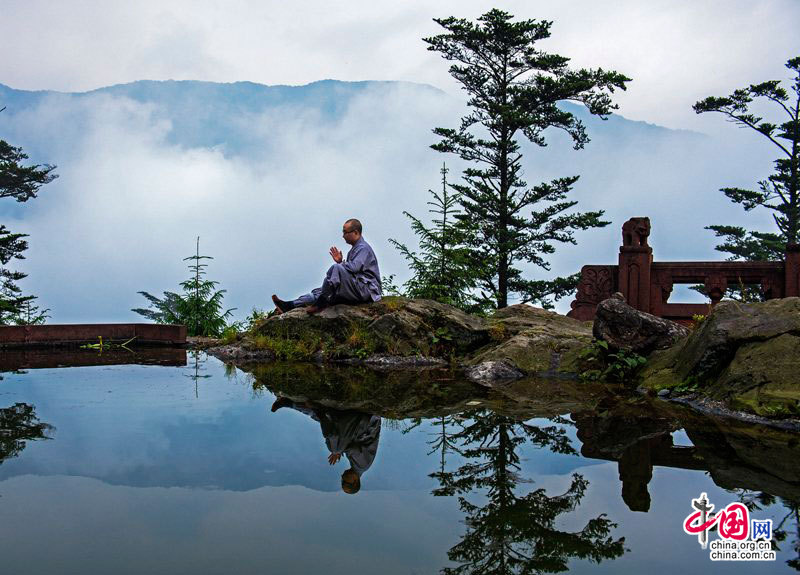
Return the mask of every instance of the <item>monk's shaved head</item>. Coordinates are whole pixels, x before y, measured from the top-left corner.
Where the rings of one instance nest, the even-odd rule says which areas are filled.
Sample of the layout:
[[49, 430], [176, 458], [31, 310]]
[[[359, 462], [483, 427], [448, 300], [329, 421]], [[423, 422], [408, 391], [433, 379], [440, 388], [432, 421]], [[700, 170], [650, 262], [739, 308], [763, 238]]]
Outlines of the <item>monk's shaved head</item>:
[[341, 477], [341, 485], [344, 492], [348, 494], [355, 494], [359, 492], [360, 488], [360, 477], [357, 472], [352, 469], [345, 470]]
[[346, 220], [345, 225], [348, 226], [352, 231], [356, 231], [360, 234], [363, 233], [363, 230], [361, 222], [358, 219], [353, 218]]

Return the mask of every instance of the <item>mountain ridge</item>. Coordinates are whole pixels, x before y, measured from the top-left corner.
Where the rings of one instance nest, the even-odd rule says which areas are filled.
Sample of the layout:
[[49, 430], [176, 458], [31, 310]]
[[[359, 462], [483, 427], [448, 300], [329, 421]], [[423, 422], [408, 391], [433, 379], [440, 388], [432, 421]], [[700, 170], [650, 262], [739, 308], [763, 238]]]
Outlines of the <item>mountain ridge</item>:
[[[53, 90], [26, 90], [14, 88], [0, 82], [0, 104], [5, 105], [6, 97], [12, 101], [22, 98], [39, 100], [50, 95], [61, 97], [89, 97], [100, 94], [128, 97], [139, 102], [157, 101], [179, 88], [187, 98], [191, 94], [199, 94], [199, 89], [219, 95], [227, 91], [230, 96], [259, 96], [264, 98], [260, 106], [251, 106], [251, 111], [282, 105], [314, 104], [316, 98], [322, 98], [321, 107], [324, 111], [336, 113], [341, 111], [341, 107], [325, 101], [325, 95], [351, 98], [368, 89], [412, 88], [457, 101], [456, 97], [430, 84], [398, 80], [368, 80], [350, 81], [327, 78], [301, 85], [265, 84], [244, 80], [232, 82], [218, 82], [202, 80], [153, 80], [145, 79], [99, 87], [88, 91], [72, 92]], [[632, 123], [644, 129], [667, 130], [672, 133], [706, 137], [703, 133], [690, 130], [673, 128], [642, 120], [628, 118], [620, 113], [612, 113], [607, 118]], [[591, 116], [583, 105], [572, 102], [563, 102], [566, 107], [574, 107], [575, 113], [583, 120], [604, 121], [595, 116]], [[14, 112], [10, 107], [6, 112]], [[301, 96], [294, 99], [290, 96]]]

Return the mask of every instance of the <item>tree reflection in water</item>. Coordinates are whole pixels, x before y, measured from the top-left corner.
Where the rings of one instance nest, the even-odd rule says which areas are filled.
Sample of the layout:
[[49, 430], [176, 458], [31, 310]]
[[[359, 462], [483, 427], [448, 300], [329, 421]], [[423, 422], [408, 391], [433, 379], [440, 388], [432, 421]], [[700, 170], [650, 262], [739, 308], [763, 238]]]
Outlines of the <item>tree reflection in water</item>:
[[[441, 483], [433, 495], [459, 495], [460, 509], [464, 512], [467, 529], [460, 542], [448, 551], [448, 558], [459, 565], [441, 570], [445, 575], [553, 573], [567, 571], [569, 559], [585, 559], [595, 562], [620, 557], [625, 551], [623, 538], [613, 539], [609, 533], [617, 526], [603, 514], [591, 520], [578, 532], [559, 531], [555, 526], [559, 516], [577, 509], [590, 483], [579, 474], [573, 474], [569, 488], [562, 494], [549, 497], [544, 489], [537, 489], [524, 495], [516, 494], [518, 483], [530, 483], [519, 475], [520, 459], [517, 451], [526, 442], [559, 453], [576, 454], [564, 429], [559, 425], [540, 427], [482, 410], [467, 414], [471, 419], [451, 438], [460, 444], [460, 452], [467, 461], [454, 471], [441, 471], [430, 475]], [[486, 490], [486, 503], [482, 505], [470, 501], [466, 496], [478, 490]], [[555, 419], [556, 424], [566, 424], [567, 420]]]
[[737, 500], [746, 506], [749, 512], [753, 513], [761, 511], [766, 507], [779, 503], [783, 505], [785, 512], [782, 518], [773, 522], [773, 549], [781, 549], [781, 544], [789, 540], [790, 548], [796, 557], [786, 560], [787, 565], [795, 570], [800, 572], [800, 502], [775, 496], [767, 493], [745, 489], [731, 490], [737, 494]]
[[54, 430], [53, 426], [39, 421], [35, 413], [35, 407], [25, 403], [18, 403], [6, 408], [0, 408], [0, 465], [6, 460], [18, 456], [24, 449], [28, 440], [49, 439], [48, 433]]
[[436, 452], [440, 452], [440, 475], [445, 472], [447, 453], [461, 453], [456, 443], [457, 439], [454, 435], [452, 429], [456, 428], [461, 421], [460, 417], [455, 415], [439, 416], [435, 421], [435, 425], [437, 429], [437, 433], [432, 434], [432, 439], [427, 442], [431, 449], [428, 453], [429, 456]]
[[779, 543], [787, 540], [790, 530], [792, 527], [791, 523], [794, 522], [791, 541], [791, 548], [794, 552], [795, 557], [791, 559], [787, 560], [787, 564], [795, 570], [800, 572], [800, 502], [781, 499], [781, 502], [788, 512], [785, 515], [777, 524], [774, 529], [774, 537]]

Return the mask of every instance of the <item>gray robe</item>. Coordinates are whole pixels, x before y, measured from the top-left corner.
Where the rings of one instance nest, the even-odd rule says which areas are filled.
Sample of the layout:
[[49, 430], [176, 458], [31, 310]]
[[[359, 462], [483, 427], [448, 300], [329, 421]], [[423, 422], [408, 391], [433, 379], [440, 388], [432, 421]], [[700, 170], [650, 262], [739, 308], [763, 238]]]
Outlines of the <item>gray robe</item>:
[[360, 476], [371, 467], [377, 453], [381, 427], [381, 417], [354, 411], [341, 411], [320, 406], [316, 407], [297, 405], [292, 403], [290, 407], [309, 416], [320, 423], [322, 433], [329, 451], [333, 454], [343, 453], [349, 461], [351, 468]]
[[332, 303], [366, 303], [380, 301], [382, 294], [381, 278], [376, 256], [372, 248], [362, 237], [353, 245], [342, 263], [334, 263], [328, 270], [322, 286], [313, 290], [308, 294], [303, 295], [292, 302], [296, 306], [304, 306], [313, 304], [324, 291], [330, 294]]

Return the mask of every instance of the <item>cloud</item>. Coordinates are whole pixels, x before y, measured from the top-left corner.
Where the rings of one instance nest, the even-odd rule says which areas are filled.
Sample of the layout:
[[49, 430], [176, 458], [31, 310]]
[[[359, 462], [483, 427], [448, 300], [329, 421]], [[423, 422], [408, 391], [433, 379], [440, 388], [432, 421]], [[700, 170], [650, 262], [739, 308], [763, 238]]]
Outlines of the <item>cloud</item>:
[[218, 4], [182, 0], [117, 3], [88, 0], [53, 3], [42, 0], [7, 1], [0, 24], [0, 50], [8, 56], [0, 61], [0, 82], [26, 89], [84, 90], [143, 79], [194, 79], [225, 82], [245, 80], [263, 83], [299, 85], [325, 78], [348, 80], [406, 80], [432, 84], [456, 95], [460, 91], [446, 73], [449, 64], [427, 49], [421, 38], [443, 31], [431, 19], [453, 15], [473, 19], [495, 6], [509, 11], [517, 17], [554, 20], [553, 37], [541, 47], [571, 57], [575, 65], [616, 69], [636, 80], [620, 99], [627, 116], [673, 127], [715, 129], [715, 123], [698, 124], [689, 106], [701, 97], [726, 93], [742, 85], [784, 75], [782, 64], [800, 49], [794, 23], [800, 20], [800, 4], [793, 0], [709, 0], [702, 2], [666, 0], [616, 2], [613, 7], [588, 0], [555, 3], [542, 0], [450, 0], [431, 4], [420, 0], [390, 4], [365, 1], [288, 3], [240, 0]]
[[402, 211], [420, 205], [427, 183], [435, 178], [439, 157], [427, 150], [431, 126], [452, 113], [444, 108], [452, 102], [424, 94], [433, 92], [403, 86], [368, 90], [352, 101], [342, 117], [334, 119], [312, 110], [278, 108], [232, 119], [249, 133], [252, 144], [241, 154], [226, 154], [225, 146], [189, 147], [170, 141], [175, 131], [158, 106], [102, 94], [79, 97], [54, 96], [11, 118], [11, 134], [36, 134], [32, 145], [58, 164], [59, 179], [43, 190], [39, 199], [26, 205], [24, 221], [9, 222], [9, 226], [31, 234], [31, 247], [19, 268], [30, 273], [26, 288], [39, 295], [56, 322], [135, 320], [129, 309], [145, 303], [135, 292], [172, 290], [189, 275], [182, 258], [194, 253], [196, 235], [201, 237], [200, 252], [217, 258], [209, 263], [208, 275], [229, 291], [225, 301], [245, 315], [251, 306], [265, 306], [272, 291], [295, 296], [317, 286], [329, 263], [327, 248], [332, 242], [344, 247], [339, 231], [342, 220], [355, 215], [364, 220], [366, 236], [387, 251], [385, 237], [404, 230]]
[[[28, 259], [16, 266], [30, 274], [23, 289], [40, 296], [55, 322], [135, 321], [141, 318], [128, 310], [146, 303], [136, 292], [173, 290], [190, 275], [182, 259], [194, 253], [196, 236], [200, 236], [200, 253], [211, 256], [207, 275], [228, 290], [224, 303], [243, 318], [254, 307], [269, 307], [270, 293], [292, 298], [317, 286], [329, 264], [328, 246], [346, 247], [340, 236], [341, 221], [356, 216], [365, 223], [365, 236], [375, 247], [384, 275], [395, 273], [399, 282], [408, 278], [407, 265], [388, 242], [388, 237], [416, 245], [403, 211], [425, 217], [428, 188], [438, 188], [440, 162], [447, 161], [454, 180], [463, 166], [454, 158], [433, 152], [428, 146], [435, 141], [431, 127], [455, 125], [464, 110], [458, 100], [425, 86], [384, 83], [357, 85], [331, 83], [304, 87], [276, 106], [247, 106], [241, 87], [186, 84], [142, 85], [149, 98], [124, 97], [125, 88], [86, 95], [49, 95], [32, 108], [15, 109], [3, 119], [8, 140], [35, 151], [34, 161], [58, 163], [59, 179], [44, 188], [39, 198], [4, 218], [9, 228], [31, 234]], [[713, 249], [714, 237], [702, 227], [714, 223], [741, 223], [769, 230], [767, 214], [745, 214], [716, 190], [723, 186], [750, 186], [771, 172], [772, 150], [739, 130], [725, 139], [666, 129], [613, 116], [609, 121], [587, 120], [592, 140], [583, 151], [572, 151], [564, 136], [553, 132], [548, 148], [525, 145], [524, 175], [529, 184], [561, 176], [582, 175], [573, 192], [581, 210], [605, 210], [610, 227], [577, 234], [578, 246], [558, 246], [551, 273], [527, 268], [529, 278], [575, 273], [585, 263], [615, 263], [621, 223], [632, 216], [649, 215], [653, 221], [652, 243], [657, 260], [722, 259]], [[191, 92], [194, 99], [174, 96]]]

